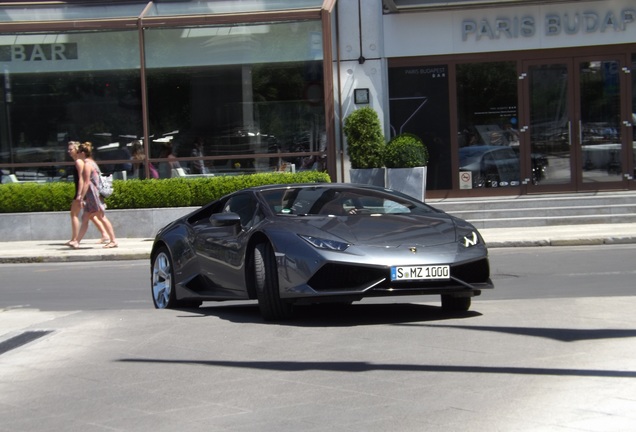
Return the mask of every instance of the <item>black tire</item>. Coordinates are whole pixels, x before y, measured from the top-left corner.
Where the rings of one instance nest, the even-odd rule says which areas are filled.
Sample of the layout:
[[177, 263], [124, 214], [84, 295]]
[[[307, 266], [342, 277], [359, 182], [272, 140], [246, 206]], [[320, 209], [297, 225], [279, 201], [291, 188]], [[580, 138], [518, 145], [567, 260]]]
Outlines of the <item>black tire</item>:
[[173, 263], [170, 253], [166, 247], [160, 247], [153, 256], [151, 268], [151, 292], [155, 308], [160, 309], [172, 309], [178, 306], [175, 293]]
[[254, 269], [254, 279], [257, 297], [260, 311], [263, 318], [268, 321], [289, 319], [292, 315], [292, 307], [291, 303], [284, 301], [280, 298], [277, 267], [273, 250], [271, 246], [267, 243], [261, 243], [255, 246], [253, 255]]
[[170, 254], [167, 248], [162, 245], [153, 256], [151, 268], [151, 292], [155, 308], [160, 309], [193, 308], [198, 308], [203, 302], [196, 300], [177, 300], [175, 291], [174, 272], [174, 265]]
[[441, 295], [442, 310], [449, 312], [466, 312], [470, 309], [471, 303], [471, 297], [458, 297], [450, 295]]

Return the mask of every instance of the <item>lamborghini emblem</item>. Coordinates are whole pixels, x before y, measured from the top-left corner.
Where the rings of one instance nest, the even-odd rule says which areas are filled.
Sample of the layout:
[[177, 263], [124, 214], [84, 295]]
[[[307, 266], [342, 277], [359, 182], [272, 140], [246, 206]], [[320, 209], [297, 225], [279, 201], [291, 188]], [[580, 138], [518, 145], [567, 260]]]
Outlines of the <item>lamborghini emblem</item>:
[[417, 248], [415, 247], [409, 247], [410, 252], [415, 253], [417, 252]]

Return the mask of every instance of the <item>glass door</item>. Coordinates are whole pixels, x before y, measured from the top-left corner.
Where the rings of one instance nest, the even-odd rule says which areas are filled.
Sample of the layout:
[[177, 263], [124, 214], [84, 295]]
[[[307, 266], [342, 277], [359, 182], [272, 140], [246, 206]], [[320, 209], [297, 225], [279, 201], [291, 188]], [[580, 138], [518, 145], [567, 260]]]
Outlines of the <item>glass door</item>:
[[[626, 189], [633, 183], [635, 154], [633, 139], [632, 103], [627, 92], [627, 87], [633, 87], [627, 78], [631, 76], [620, 56], [613, 58], [597, 56], [548, 61], [525, 62], [523, 66], [522, 83], [522, 97], [524, 110], [521, 130], [522, 179], [528, 193], [559, 191]], [[636, 66], [636, 55], [633, 60]]]
[[565, 190], [573, 188], [574, 174], [572, 139], [572, 109], [573, 101], [572, 78], [572, 66], [569, 61], [550, 63], [526, 63], [521, 77], [523, 81], [523, 92], [526, 102], [526, 108], [521, 133], [522, 139], [523, 183], [531, 193], [550, 190]]
[[626, 122], [631, 123], [622, 109], [623, 68], [620, 59], [592, 57], [576, 59], [576, 104], [578, 117], [576, 143], [580, 169], [579, 188], [592, 190], [627, 187], [626, 180], [628, 158], [633, 158], [633, 149], [628, 153], [625, 144]]
[[631, 101], [628, 101], [627, 105], [628, 109], [627, 118], [624, 122], [626, 129], [626, 141], [631, 144], [628, 144], [627, 170], [624, 175], [628, 181], [630, 189], [636, 188], [636, 131], [634, 130], [636, 127], [636, 52], [631, 57], [631, 85]]

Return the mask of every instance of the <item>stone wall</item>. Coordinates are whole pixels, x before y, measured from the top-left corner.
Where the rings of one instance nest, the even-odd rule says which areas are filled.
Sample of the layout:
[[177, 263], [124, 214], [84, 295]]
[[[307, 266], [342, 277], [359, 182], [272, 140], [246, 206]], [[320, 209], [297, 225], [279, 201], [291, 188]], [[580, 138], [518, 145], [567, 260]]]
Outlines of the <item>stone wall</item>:
[[[0, 242], [6, 241], [59, 240], [71, 239], [70, 212], [35, 212], [33, 213], [0, 213]], [[181, 208], [166, 208], [115, 210], [107, 210], [106, 215], [113, 225], [117, 238], [153, 238], [158, 230], [175, 219], [197, 209], [199, 207], [183, 207]], [[99, 238], [99, 232], [91, 222], [85, 238]]]

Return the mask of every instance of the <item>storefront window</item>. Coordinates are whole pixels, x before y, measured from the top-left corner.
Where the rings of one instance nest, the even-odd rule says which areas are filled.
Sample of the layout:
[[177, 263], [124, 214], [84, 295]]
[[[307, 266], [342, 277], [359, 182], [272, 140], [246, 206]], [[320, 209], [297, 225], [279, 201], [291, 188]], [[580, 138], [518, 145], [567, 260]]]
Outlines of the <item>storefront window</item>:
[[434, 65], [415, 67], [393, 67], [389, 69], [390, 127], [391, 137], [404, 133], [411, 133], [419, 136], [428, 147], [430, 157], [427, 172], [426, 190], [440, 190], [452, 188], [450, 142], [448, 65]]
[[[156, 162], [164, 165], [160, 172], [163, 178], [171, 175], [240, 173], [289, 169], [325, 169], [326, 145], [323, 88], [321, 22], [315, 21], [223, 27], [206, 27], [146, 30], [146, 56], [150, 137], [151, 141], [150, 154], [152, 158], [166, 158], [168, 145], [176, 158], [191, 158], [168, 164], [165, 160]], [[301, 155], [310, 152], [325, 152], [320, 155]], [[205, 167], [201, 172], [200, 159]]]
[[195, 15], [200, 14], [242, 13], [263, 12], [284, 10], [315, 9], [320, 8], [323, 4], [322, 0], [269, 0], [265, 1], [259, 0], [242, 0], [238, 2], [234, 0], [216, 0], [212, 1], [186, 2], [181, 1], [169, 2], [154, 2], [152, 6], [147, 13], [147, 17], [162, 16]]
[[467, 184], [462, 183], [462, 187], [470, 188], [519, 186], [519, 143], [517, 99], [517, 75], [515, 62], [493, 62], [491, 63], [463, 64], [457, 66], [457, 96], [459, 159], [460, 172], [467, 178], [473, 177]]
[[125, 18], [138, 18], [147, 4], [143, 2], [128, 2], [124, 3], [106, 2], [77, 2], [73, 4], [70, 2], [34, 2], [28, 5], [24, 2], [16, 2], [12, 4], [8, 2], [4, 2], [0, 11], [0, 22], [56, 21], [60, 21], [98, 19], [102, 20], [112, 18], [120, 19]]
[[[631, 113], [632, 135], [633, 159], [633, 165], [634, 169], [633, 173], [633, 177], [636, 178], [636, 73], [631, 73], [632, 81], [632, 109]], [[636, 72], [636, 54], [632, 54], [632, 63], [631, 70]]]
[[[0, 104], [0, 162], [12, 164], [42, 164], [37, 167], [16, 168], [3, 174], [13, 174], [20, 180], [54, 180], [65, 179], [71, 162], [67, 155], [67, 140], [92, 141], [94, 146], [96, 159], [127, 159], [122, 152], [128, 136], [142, 136], [142, 121], [140, 97], [140, 60], [137, 31], [111, 31], [107, 32], [0, 35], [0, 58], [4, 66]], [[125, 170], [124, 165], [103, 165], [103, 171]]]

